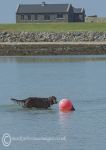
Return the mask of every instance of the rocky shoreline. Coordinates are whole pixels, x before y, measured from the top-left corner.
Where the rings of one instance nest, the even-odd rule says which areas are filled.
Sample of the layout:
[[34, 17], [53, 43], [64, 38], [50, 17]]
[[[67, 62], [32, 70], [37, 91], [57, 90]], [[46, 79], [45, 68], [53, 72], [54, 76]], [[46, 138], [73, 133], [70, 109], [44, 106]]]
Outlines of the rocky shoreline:
[[99, 55], [106, 54], [106, 42], [102, 43], [98, 43], [92, 42], [94, 43], [84, 42], [76, 43], [64, 42], [46, 42], [38, 43], [32, 42], [34, 43], [29, 42], [27, 42], [22, 43], [0, 43], [0, 56], [23, 56], [40, 55]]
[[2, 56], [6, 56], [13, 55], [11, 56], [18, 55], [66, 55], [75, 55], [100, 54], [106, 54], [106, 32], [65, 32], [67, 33], [62, 32], [58, 33], [40, 32], [0, 32], [0, 55]]

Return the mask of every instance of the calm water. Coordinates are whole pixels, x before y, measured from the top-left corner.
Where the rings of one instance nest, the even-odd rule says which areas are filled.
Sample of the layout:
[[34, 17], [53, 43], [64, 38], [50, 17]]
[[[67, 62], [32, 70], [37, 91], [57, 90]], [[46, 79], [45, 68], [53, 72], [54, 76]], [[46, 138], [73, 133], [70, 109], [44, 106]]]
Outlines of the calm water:
[[[13, 150], [16, 149], [33, 150], [31, 149], [40, 150], [57, 150], [55, 149], [62, 150], [106, 150], [106, 67], [106, 56], [46, 56], [44, 57], [0, 57], [0, 150], [9, 149]], [[58, 109], [58, 104], [53, 106], [52, 108], [48, 110], [24, 109], [12, 103], [10, 100], [11, 97], [18, 98], [25, 98], [30, 96], [34, 96], [47, 97], [53, 95], [55, 95], [59, 100], [66, 97], [72, 99], [76, 110], [75, 112], [67, 113], [60, 113]], [[8, 143], [12, 139], [10, 146], [8, 148], [4, 147], [1, 141], [2, 137], [4, 133], [8, 133], [11, 137], [11, 138], [8, 137], [4, 140]], [[25, 141], [19, 141], [23, 137]], [[34, 138], [29, 140], [28, 138]]]

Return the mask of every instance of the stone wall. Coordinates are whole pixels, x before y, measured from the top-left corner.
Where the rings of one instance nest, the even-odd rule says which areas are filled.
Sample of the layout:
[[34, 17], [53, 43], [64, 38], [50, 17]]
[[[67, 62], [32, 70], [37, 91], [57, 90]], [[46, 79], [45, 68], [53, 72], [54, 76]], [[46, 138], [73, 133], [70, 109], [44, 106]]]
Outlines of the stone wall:
[[106, 22], [106, 17], [85, 17], [85, 22]]
[[51, 33], [47, 32], [0, 32], [0, 42], [85, 42], [90, 41], [101, 42], [106, 41], [106, 32], [62, 32], [58, 33], [52, 32]]

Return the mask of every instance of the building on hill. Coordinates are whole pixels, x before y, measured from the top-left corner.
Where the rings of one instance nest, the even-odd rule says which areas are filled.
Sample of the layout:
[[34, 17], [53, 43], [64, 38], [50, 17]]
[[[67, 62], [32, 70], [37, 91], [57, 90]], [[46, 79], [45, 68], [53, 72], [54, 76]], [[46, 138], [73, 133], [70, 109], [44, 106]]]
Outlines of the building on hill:
[[70, 4], [47, 4], [44, 2], [40, 3], [42, 4], [20, 4], [18, 7], [16, 14], [16, 22], [19, 23], [28, 23], [45, 22], [84, 22], [85, 20], [85, 12], [84, 8], [75, 8]]

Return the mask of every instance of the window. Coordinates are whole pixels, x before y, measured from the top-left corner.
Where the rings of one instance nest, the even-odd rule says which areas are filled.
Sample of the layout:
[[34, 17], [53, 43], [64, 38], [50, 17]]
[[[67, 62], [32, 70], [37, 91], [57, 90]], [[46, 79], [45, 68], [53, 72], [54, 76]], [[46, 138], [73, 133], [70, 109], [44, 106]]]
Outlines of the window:
[[57, 18], [63, 18], [63, 14], [59, 13], [58, 15], [57, 13]]
[[28, 17], [28, 20], [31, 20], [31, 15], [26, 16]]
[[24, 20], [24, 15], [21, 15], [21, 20]]
[[50, 20], [50, 15], [44, 15], [44, 20]]
[[38, 20], [38, 17], [35, 13], [34, 18], [34, 20]]

